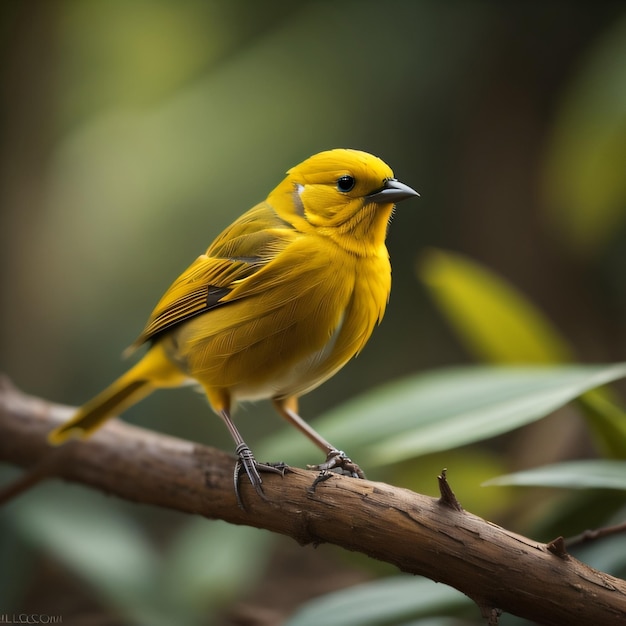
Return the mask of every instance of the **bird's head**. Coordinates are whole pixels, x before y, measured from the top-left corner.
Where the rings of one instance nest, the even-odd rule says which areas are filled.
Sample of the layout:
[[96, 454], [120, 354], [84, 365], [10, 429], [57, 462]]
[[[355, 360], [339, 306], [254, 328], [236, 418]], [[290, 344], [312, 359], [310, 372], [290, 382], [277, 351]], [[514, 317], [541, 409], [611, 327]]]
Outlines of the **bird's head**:
[[379, 158], [365, 152], [349, 149], [335, 149], [316, 154], [289, 170], [286, 178], [269, 194], [268, 201], [281, 217], [303, 232], [314, 230], [321, 234], [340, 240], [342, 244], [349, 247], [358, 242], [358, 247], [370, 243], [377, 245], [384, 244], [388, 222], [396, 202], [420, 194], [396, 180], [390, 167]]

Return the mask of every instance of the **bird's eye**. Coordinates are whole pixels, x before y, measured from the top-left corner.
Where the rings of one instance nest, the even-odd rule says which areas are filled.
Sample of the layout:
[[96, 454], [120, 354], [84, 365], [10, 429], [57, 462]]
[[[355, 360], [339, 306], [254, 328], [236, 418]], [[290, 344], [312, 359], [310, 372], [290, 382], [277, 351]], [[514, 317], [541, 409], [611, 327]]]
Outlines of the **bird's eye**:
[[348, 175], [340, 177], [337, 181], [337, 189], [342, 192], [349, 192], [354, 188], [355, 184], [355, 177]]

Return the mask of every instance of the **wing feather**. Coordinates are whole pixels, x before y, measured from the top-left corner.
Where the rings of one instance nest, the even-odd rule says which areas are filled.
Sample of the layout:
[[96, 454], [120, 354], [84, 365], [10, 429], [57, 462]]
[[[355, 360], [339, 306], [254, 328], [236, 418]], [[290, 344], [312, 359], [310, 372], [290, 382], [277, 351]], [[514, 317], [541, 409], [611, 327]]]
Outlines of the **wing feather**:
[[211, 245], [205, 254], [199, 256], [172, 284], [155, 307], [143, 331], [130, 348], [135, 348], [188, 319], [229, 303], [225, 299], [241, 281], [253, 275], [266, 265], [297, 236], [293, 226], [281, 219], [265, 201], [243, 215], [224, 231]]

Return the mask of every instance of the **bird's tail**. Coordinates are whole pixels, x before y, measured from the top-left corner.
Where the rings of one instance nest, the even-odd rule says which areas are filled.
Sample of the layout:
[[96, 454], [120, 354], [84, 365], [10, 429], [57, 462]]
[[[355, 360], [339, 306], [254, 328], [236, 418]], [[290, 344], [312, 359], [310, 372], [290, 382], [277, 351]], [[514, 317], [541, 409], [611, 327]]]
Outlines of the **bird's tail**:
[[103, 424], [107, 419], [124, 411], [160, 387], [179, 386], [185, 381], [186, 377], [172, 362], [166, 355], [161, 345], [156, 343], [139, 362], [99, 394], [80, 408], [69, 421], [59, 426], [49, 433], [48, 440], [51, 445], [59, 445], [73, 437], [86, 437]]

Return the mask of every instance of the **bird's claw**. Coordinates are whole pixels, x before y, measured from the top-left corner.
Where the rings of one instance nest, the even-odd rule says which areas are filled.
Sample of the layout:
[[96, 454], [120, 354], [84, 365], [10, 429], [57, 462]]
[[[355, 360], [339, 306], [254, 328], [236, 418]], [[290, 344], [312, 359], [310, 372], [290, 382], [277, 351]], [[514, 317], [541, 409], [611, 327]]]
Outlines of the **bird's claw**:
[[320, 483], [324, 482], [329, 479], [333, 476], [333, 472], [329, 470], [324, 469], [320, 471], [307, 491], [312, 494], [315, 493], [317, 487]]
[[236, 452], [238, 459], [235, 465], [233, 477], [234, 483], [234, 489], [238, 506], [243, 510], [245, 510], [239, 487], [239, 480], [242, 468], [244, 470], [256, 492], [262, 500], [266, 501], [268, 500], [262, 488], [262, 480], [259, 472], [273, 473], [280, 474], [282, 478], [288, 470], [288, 466], [282, 462], [276, 463], [261, 463], [257, 462], [249, 447], [244, 442], [236, 448]]
[[320, 471], [319, 479], [326, 480], [325, 472], [329, 471], [333, 471], [337, 473], [355, 478], [364, 479], [365, 475], [359, 466], [355, 463], [342, 451], [335, 449], [331, 449], [327, 456], [325, 462], [317, 465], [308, 465], [307, 468]]

